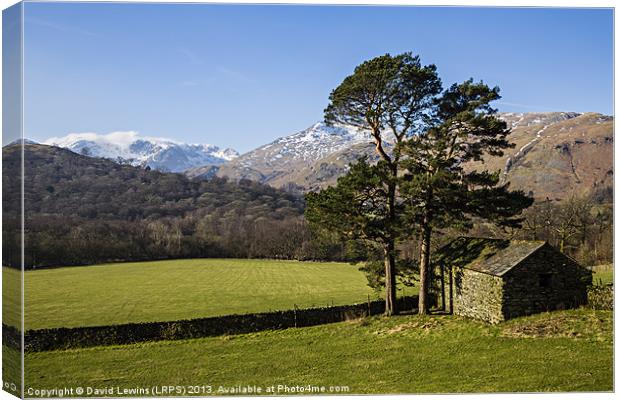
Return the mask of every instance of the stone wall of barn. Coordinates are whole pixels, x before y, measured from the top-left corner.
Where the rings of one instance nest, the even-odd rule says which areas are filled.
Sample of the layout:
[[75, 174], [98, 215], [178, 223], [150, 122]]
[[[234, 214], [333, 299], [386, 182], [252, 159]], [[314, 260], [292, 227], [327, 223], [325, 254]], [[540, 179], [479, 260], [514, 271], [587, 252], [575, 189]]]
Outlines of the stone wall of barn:
[[455, 268], [452, 275], [452, 283], [453, 300], [452, 309], [454, 314], [478, 319], [492, 323], [497, 323], [503, 321], [504, 317], [503, 310], [503, 280], [499, 277], [463, 268]]
[[550, 246], [545, 245], [532, 254], [503, 276], [505, 282], [503, 294], [503, 314], [505, 319], [541, 312], [559, 309], [573, 308], [587, 303], [587, 288], [592, 282], [591, 272], [582, 267], [572, 260]]

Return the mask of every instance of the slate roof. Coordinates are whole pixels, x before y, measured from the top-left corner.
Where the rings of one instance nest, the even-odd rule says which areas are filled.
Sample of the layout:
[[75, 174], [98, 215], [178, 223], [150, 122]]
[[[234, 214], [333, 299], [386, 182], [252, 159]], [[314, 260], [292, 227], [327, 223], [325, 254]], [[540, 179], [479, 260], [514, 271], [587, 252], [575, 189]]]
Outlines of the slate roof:
[[435, 265], [457, 266], [497, 276], [502, 276], [513, 268], [530, 255], [545, 245], [546, 241], [511, 240], [465, 237], [459, 237], [440, 249], [434, 259]]

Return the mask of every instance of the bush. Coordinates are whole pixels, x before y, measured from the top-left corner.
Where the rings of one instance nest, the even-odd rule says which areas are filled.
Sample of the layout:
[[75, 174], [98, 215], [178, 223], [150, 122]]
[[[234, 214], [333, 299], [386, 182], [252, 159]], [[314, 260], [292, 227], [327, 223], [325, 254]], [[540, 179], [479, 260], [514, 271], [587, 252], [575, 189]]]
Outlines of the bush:
[[614, 294], [613, 288], [613, 284], [606, 285], [601, 285], [591, 286], [588, 290], [588, 307], [597, 310], [613, 310]]

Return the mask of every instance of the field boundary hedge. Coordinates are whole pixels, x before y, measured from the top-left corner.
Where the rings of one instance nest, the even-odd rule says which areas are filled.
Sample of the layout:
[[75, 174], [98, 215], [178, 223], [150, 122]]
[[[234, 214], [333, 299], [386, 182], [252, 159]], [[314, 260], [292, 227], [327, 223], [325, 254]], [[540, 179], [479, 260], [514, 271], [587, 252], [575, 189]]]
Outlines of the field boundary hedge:
[[[360, 304], [246, 314], [238, 314], [178, 321], [133, 323], [105, 326], [39, 329], [25, 331], [25, 352], [36, 352], [98, 346], [120, 345], [151, 341], [192, 339], [213, 336], [248, 333], [261, 331], [303, 327], [339, 322], [384, 313], [385, 304], [383, 299]], [[15, 328], [2, 324], [3, 342], [8, 346], [19, 349], [20, 331]], [[418, 296], [406, 296], [397, 299], [398, 310], [407, 311], [417, 309]]]

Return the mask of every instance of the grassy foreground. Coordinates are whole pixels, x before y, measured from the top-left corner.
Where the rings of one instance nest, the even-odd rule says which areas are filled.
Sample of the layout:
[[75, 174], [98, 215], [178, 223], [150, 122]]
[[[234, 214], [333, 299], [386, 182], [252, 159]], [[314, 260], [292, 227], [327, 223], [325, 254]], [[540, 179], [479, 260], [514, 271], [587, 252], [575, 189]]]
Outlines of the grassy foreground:
[[209, 385], [213, 393], [240, 385], [256, 385], [263, 388], [280, 385], [348, 386], [348, 393], [415, 393], [581, 391], [611, 391], [613, 382], [612, 312], [581, 309], [542, 314], [518, 319], [494, 326], [452, 316], [402, 316], [389, 319], [379, 317], [314, 327], [222, 337], [26, 354], [26, 388], [64, 387], [131, 388], [158, 385]]
[[[326, 263], [262, 260], [218, 259], [193, 259], [114, 264], [29, 271], [25, 273], [25, 297], [26, 329], [104, 325], [135, 322], [176, 320], [221, 315], [293, 309], [295, 305], [302, 308], [332, 304], [340, 305], [366, 301], [369, 294], [373, 300], [378, 296], [368, 287], [365, 276], [356, 267], [346, 263]], [[16, 327], [19, 323], [18, 307], [10, 300], [19, 296], [19, 271], [3, 268], [4, 322]]]

